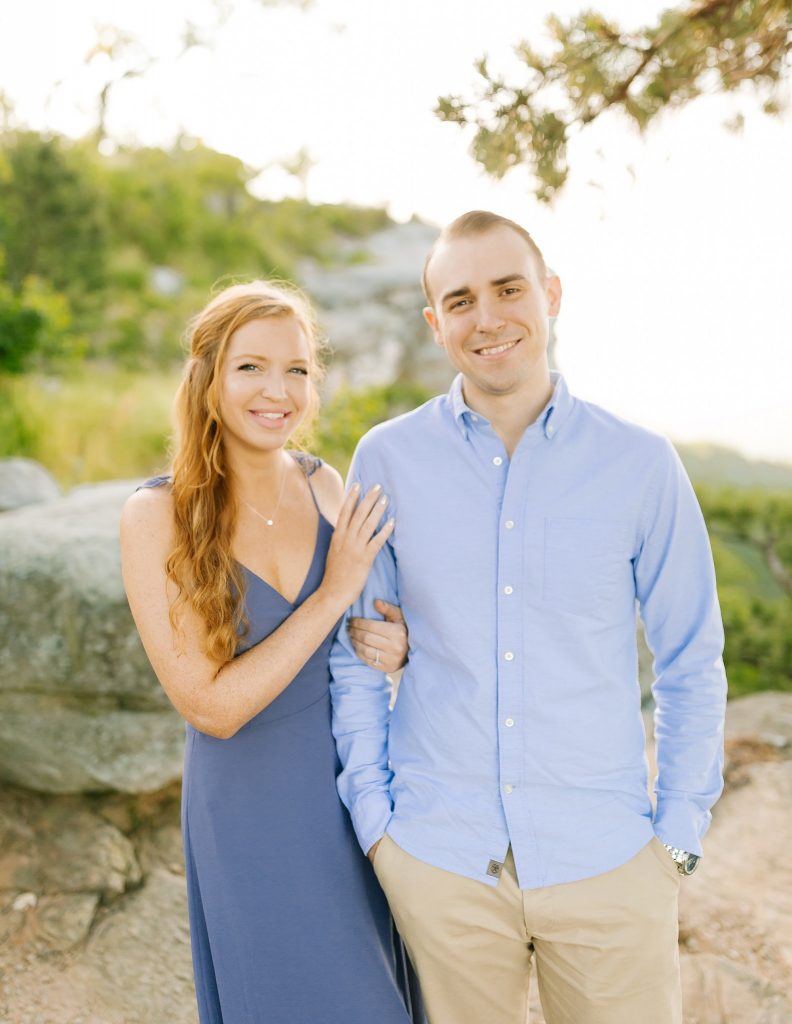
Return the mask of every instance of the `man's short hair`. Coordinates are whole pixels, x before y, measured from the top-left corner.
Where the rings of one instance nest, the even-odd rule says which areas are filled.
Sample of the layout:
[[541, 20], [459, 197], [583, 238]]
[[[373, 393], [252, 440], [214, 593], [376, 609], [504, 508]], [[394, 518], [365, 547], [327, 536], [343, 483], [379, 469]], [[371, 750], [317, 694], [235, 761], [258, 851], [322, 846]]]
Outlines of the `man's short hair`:
[[433, 302], [429, 289], [427, 274], [430, 262], [440, 244], [464, 237], [478, 235], [498, 227], [506, 227], [514, 231], [527, 242], [536, 259], [541, 277], [546, 280], [548, 273], [543, 254], [530, 234], [527, 230], [509, 218], [487, 211], [474, 210], [461, 215], [443, 229], [426, 256], [422, 276], [422, 286], [427, 301], [431, 306]]

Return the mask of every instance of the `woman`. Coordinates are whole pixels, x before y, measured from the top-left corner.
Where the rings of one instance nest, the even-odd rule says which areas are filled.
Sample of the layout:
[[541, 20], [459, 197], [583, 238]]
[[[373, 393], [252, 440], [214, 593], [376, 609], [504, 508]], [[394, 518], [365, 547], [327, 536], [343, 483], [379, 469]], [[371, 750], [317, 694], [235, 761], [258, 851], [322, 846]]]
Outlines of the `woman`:
[[[393, 942], [386, 904], [335, 792], [336, 756], [330, 729], [328, 652], [340, 617], [359, 594], [375, 557], [393, 530], [392, 519], [377, 532], [388, 502], [378, 489], [344, 498], [340, 475], [317, 459], [284, 447], [316, 411], [317, 337], [311, 310], [300, 294], [260, 281], [228, 288], [211, 301], [192, 323], [190, 356], [176, 402], [178, 439], [171, 477], [152, 480], [127, 501], [122, 517], [122, 563], [129, 602], [148, 656], [167, 695], [187, 723], [182, 815], [194, 968], [201, 1024], [407, 1024], [410, 999], [398, 942]], [[387, 670], [404, 660], [398, 626], [379, 622], [368, 656]]]

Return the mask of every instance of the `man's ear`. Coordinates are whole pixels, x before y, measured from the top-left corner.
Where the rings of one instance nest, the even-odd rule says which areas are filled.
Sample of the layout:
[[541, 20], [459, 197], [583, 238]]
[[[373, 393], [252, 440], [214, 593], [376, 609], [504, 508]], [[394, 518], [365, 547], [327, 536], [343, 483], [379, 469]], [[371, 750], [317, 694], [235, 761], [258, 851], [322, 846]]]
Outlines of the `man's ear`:
[[548, 299], [548, 316], [553, 317], [557, 316], [560, 310], [562, 294], [562, 288], [560, 280], [557, 275], [552, 275], [547, 279], [546, 286], [546, 292]]
[[423, 309], [422, 313], [425, 320], [429, 326], [433, 334], [434, 340], [437, 345], [441, 347], [445, 347], [440, 334], [437, 318], [433, 307], [428, 306]]

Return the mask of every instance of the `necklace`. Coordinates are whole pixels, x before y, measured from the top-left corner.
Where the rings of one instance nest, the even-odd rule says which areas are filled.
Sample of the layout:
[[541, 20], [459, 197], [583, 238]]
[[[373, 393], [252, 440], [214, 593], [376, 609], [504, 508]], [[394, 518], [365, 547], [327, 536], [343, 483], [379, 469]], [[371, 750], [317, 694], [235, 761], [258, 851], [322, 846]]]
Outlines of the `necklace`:
[[268, 526], [272, 528], [275, 524], [275, 518], [280, 507], [284, 492], [287, 473], [284, 468], [282, 476], [282, 480], [277, 503], [271, 517], [264, 516], [253, 506], [243, 499], [240, 499], [244, 505]]

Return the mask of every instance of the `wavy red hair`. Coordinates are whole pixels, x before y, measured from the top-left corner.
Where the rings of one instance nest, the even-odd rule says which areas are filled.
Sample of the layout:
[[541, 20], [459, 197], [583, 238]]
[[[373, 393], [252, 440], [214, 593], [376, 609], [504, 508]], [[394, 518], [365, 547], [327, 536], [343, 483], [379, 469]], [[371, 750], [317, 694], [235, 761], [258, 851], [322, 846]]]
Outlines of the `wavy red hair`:
[[245, 586], [240, 567], [230, 553], [237, 513], [223, 441], [223, 426], [219, 411], [220, 373], [229, 341], [235, 331], [250, 321], [272, 317], [295, 317], [308, 339], [311, 353], [311, 377], [314, 383], [312, 405], [293, 442], [298, 446], [307, 437], [318, 410], [318, 384], [321, 377], [321, 341], [312, 307], [300, 290], [282, 283], [257, 280], [225, 288], [189, 323], [189, 356], [175, 400], [176, 435], [172, 465], [172, 489], [175, 543], [166, 563], [166, 575], [177, 587], [177, 596], [170, 609], [171, 624], [178, 632], [181, 613], [188, 605], [206, 628], [205, 651], [219, 666], [233, 659], [241, 633], [245, 631], [244, 606]]

